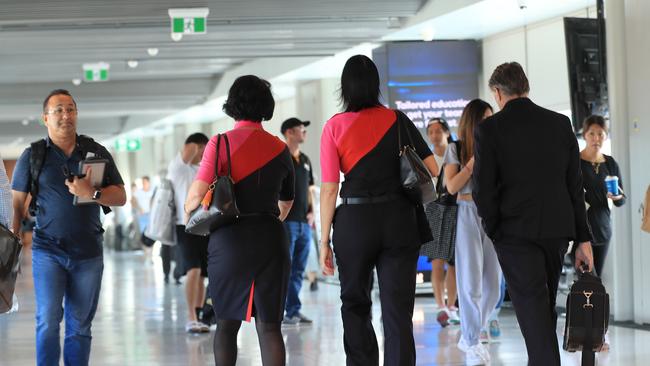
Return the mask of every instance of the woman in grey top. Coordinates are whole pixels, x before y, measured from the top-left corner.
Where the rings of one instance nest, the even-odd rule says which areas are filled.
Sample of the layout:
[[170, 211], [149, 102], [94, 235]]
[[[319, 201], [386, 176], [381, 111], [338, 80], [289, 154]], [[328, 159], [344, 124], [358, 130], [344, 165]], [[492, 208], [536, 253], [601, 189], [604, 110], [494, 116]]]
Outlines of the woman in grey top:
[[[450, 143], [445, 156], [445, 180], [447, 189], [451, 194], [458, 193], [458, 210], [455, 255], [457, 284], [461, 323], [461, 336], [458, 346], [466, 355], [466, 364], [476, 364], [489, 363], [490, 357], [488, 350], [479, 340], [480, 332], [485, 329], [490, 314], [499, 300], [501, 271], [493, 244], [483, 229], [476, 205], [472, 198], [471, 178], [474, 161], [473, 152], [473, 129], [484, 119], [492, 114], [492, 107], [484, 100], [476, 99], [468, 104], [463, 111], [459, 125], [460, 143]], [[488, 342], [487, 332], [480, 341]]]

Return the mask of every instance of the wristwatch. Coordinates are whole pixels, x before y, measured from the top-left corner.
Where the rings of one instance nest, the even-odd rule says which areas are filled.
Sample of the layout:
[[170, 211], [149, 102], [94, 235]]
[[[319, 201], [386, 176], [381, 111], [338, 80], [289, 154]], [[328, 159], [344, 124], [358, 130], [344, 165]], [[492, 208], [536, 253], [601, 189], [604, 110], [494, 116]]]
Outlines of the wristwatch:
[[101, 189], [96, 189], [98, 190], [95, 190], [92, 196], [92, 200], [99, 200], [101, 197], [102, 193]]

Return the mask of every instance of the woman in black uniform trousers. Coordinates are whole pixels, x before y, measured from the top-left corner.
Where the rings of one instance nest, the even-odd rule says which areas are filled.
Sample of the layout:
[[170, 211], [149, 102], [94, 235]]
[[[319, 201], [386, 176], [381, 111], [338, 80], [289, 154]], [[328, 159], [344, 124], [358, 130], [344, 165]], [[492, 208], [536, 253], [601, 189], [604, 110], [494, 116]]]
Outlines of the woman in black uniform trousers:
[[[430, 171], [437, 175], [438, 168], [433, 155], [418, 130], [404, 114], [383, 107], [379, 101], [379, 78], [377, 68], [367, 56], [358, 55], [350, 58], [343, 69], [341, 80], [341, 98], [346, 111], [332, 117], [325, 125], [321, 141], [321, 166], [322, 172], [321, 203], [321, 264], [325, 275], [334, 275], [333, 254], [329, 244], [330, 230], [333, 224], [333, 243], [341, 286], [342, 314], [347, 365], [371, 366], [379, 363], [377, 340], [371, 322], [371, 282], [373, 268], [377, 268], [384, 329], [384, 365], [415, 365], [415, 348], [412, 329], [417, 260], [422, 240], [420, 227], [431, 236], [422, 208], [418, 209], [404, 196], [400, 176], [397, 118], [403, 119], [402, 137], [408, 128], [418, 155], [422, 158]], [[340, 172], [346, 176], [341, 189], [342, 204], [335, 211], [336, 197], [338, 193]], [[418, 226], [418, 218], [423, 221], [423, 227]]]
[[[286, 144], [263, 129], [261, 122], [272, 118], [274, 103], [269, 82], [250, 75], [238, 78], [229, 90], [228, 98], [223, 107], [224, 112], [237, 121], [233, 130], [226, 132], [230, 145], [232, 176], [235, 186], [236, 203], [242, 215], [234, 224], [222, 227], [211, 233], [208, 250], [208, 271], [210, 292], [217, 300], [213, 304], [217, 320], [217, 329], [214, 340], [214, 355], [216, 365], [235, 365], [237, 356], [237, 336], [242, 320], [249, 321], [254, 315], [264, 366], [285, 365], [285, 348], [280, 329], [284, 311], [290, 264], [288, 249], [288, 240], [281, 222], [287, 215], [293, 202], [294, 190], [294, 171], [292, 159]], [[210, 140], [205, 150], [196, 179], [191, 186], [185, 206], [186, 214], [197, 207], [215, 178], [215, 168], [221, 177], [227, 173], [226, 143], [217, 144], [218, 135]]]

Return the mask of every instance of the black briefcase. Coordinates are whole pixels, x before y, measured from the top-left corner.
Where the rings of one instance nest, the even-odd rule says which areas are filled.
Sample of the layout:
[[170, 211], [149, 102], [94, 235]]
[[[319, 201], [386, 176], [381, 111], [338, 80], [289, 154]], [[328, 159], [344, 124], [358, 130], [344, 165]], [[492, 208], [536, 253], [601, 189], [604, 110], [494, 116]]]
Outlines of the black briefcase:
[[13, 297], [17, 276], [19, 271], [20, 255], [22, 249], [22, 245], [19, 238], [8, 229], [4, 225], [0, 224], [0, 314], [5, 313], [12, 309], [13, 305]]
[[570, 352], [582, 351], [582, 366], [592, 366], [595, 362], [595, 352], [599, 351], [604, 342], [604, 338], [608, 328], [610, 311], [609, 306], [609, 296], [600, 278], [591, 273], [581, 273], [571, 287], [567, 300], [566, 310], [567, 312], [564, 336], [563, 349]]

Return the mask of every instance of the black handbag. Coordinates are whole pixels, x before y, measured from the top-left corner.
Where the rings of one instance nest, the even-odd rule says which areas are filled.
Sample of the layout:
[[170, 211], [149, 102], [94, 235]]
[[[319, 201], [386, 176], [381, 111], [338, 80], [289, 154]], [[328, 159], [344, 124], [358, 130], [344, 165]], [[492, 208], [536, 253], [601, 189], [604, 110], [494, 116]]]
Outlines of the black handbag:
[[22, 245], [19, 238], [4, 225], [0, 224], [0, 314], [5, 313], [11, 310], [13, 306], [13, 298], [17, 276], [19, 271], [20, 263], [20, 256], [22, 249]]
[[456, 195], [449, 194], [443, 183], [444, 177], [444, 164], [443, 166], [436, 185], [437, 199], [434, 201], [425, 205], [425, 211], [433, 239], [422, 247], [420, 254], [426, 256], [430, 259], [442, 259], [448, 262], [453, 263], [455, 259], [455, 248], [458, 207], [456, 201]]
[[566, 311], [567, 311], [563, 345], [563, 349], [570, 352], [582, 351], [582, 366], [593, 366], [595, 361], [594, 352], [599, 351], [604, 342], [604, 338], [608, 328], [610, 311], [609, 306], [609, 296], [600, 279], [592, 273], [581, 273], [571, 287], [567, 300]]
[[[415, 150], [408, 126], [406, 126], [403, 120], [406, 116], [402, 113], [396, 110], [397, 118], [398, 138], [400, 162], [400, 176], [405, 193], [409, 200], [418, 205], [425, 204], [434, 201], [437, 197], [431, 174], [426, 166]], [[407, 143], [403, 143], [401, 133], [402, 126], [406, 129], [408, 139]]]
[[[216, 152], [217, 156], [215, 163], [215, 180], [210, 186], [200, 205], [195, 210], [191, 212], [190, 217], [185, 229], [186, 232], [194, 235], [207, 236], [212, 232], [219, 228], [232, 223], [239, 217], [240, 212], [236, 204], [234, 185], [231, 174], [231, 166], [230, 147], [228, 138], [226, 134], [218, 135]], [[227, 175], [219, 177], [218, 168], [220, 145], [222, 137], [226, 144], [227, 160]]]

